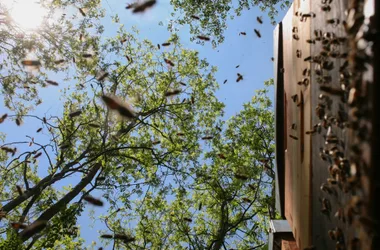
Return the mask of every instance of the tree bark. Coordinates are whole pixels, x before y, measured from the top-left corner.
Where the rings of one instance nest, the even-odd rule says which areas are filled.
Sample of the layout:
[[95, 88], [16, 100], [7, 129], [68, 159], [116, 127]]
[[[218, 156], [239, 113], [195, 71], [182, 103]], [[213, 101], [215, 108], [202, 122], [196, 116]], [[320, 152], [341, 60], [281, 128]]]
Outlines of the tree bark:
[[43, 230], [43, 228], [39, 227], [34, 227], [42, 221], [48, 221], [58, 213], [61, 209], [64, 206], [73, 200], [81, 191], [84, 188], [90, 183], [102, 165], [100, 163], [96, 163], [92, 168], [88, 174], [74, 187], [74, 189], [69, 192], [57, 202], [40, 215], [38, 219], [32, 223], [29, 227], [31, 229], [26, 229], [19, 234], [23, 242], [27, 241], [29, 238]]

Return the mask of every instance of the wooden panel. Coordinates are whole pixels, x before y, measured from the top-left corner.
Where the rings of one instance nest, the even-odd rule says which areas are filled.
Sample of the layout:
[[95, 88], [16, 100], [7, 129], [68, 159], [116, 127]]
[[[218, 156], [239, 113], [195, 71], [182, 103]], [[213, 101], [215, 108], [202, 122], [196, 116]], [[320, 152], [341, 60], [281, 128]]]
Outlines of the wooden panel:
[[[310, 46], [306, 41], [310, 36], [310, 18], [304, 18], [302, 23], [300, 15], [296, 16], [295, 12], [309, 14], [309, 1], [296, 1], [283, 20], [283, 37], [284, 79], [285, 99], [284, 103], [286, 116], [285, 120], [286, 134], [284, 139], [286, 143], [285, 158], [285, 216], [292, 228], [293, 234], [299, 248], [302, 249], [310, 245], [311, 234], [310, 225], [310, 182], [311, 160], [310, 154], [311, 150], [311, 139], [304, 136], [305, 128], [311, 127], [311, 116], [310, 112], [311, 108], [310, 89], [309, 84], [298, 84], [298, 82], [305, 82], [310, 81], [307, 76], [303, 76], [303, 71], [309, 64], [302, 59], [302, 55], [310, 56]], [[293, 101], [292, 96], [297, 96], [296, 101]]]
[[[307, 135], [307, 137], [312, 138], [312, 160], [313, 164], [312, 173], [312, 191], [313, 195], [312, 204], [312, 243], [318, 249], [335, 249], [336, 242], [330, 239], [328, 235], [328, 230], [332, 230], [337, 227], [343, 230], [345, 235], [349, 234], [349, 227], [333, 216], [340, 207], [346, 202], [347, 198], [342, 195], [341, 189], [335, 186], [330, 186], [337, 192], [338, 196], [325, 193], [320, 188], [322, 184], [327, 182], [327, 178], [331, 177], [328, 170], [329, 166], [334, 162], [324, 161], [320, 155], [321, 149], [330, 149], [333, 147], [325, 144], [325, 137], [327, 133], [327, 128], [321, 128], [321, 134]], [[334, 122], [325, 122], [325, 117], [318, 118], [316, 111], [317, 106], [321, 104], [325, 106], [324, 110], [325, 114], [333, 119], [339, 117], [340, 107], [344, 109], [340, 110], [347, 113], [347, 104], [343, 103], [340, 97], [331, 95], [325, 92], [320, 91], [321, 84], [339, 89], [341, 88], [339, 79], [340, 75], [339, 69], [346, 59], [342, 59], [330, 57], [323, 57], [325, 61], [333, 63], [333, 69], [329, 70], [322, 70], [322, 74], [327, 77], [325, 81], [320, 82], [320, 75], [315, 74], [321, 69], [321, 64], [317, 63], [311, 63], [312, 73], [311, 77], [312, 103], [312, 125], [321, 124], [325, 123], [331, 126], [332, 132], [336, 135], [343, 141], [342, 145], [347, 144], [347, 130], [339, 128]], [[343, 0], [335, 0], [329, 5], [330, 11], [321, 11], [321, 5], [319, 1], [312, 1], [311, 11], [316, 13], [316, 17], [312, 19], [311, 28], [313, 39], [316, 38], [314, 31], [320, 31], [325, 38], [329, 33], [333, 36], [340, 37], [346, 37], [345, 33], [341, 24], [345, 19], [344, 12], [347, 6], [347, 1]], [[322, 51], [329, 52], [323, 48], [323, 43], [327, 44], [328, 39], [325, 41], [317, 41], [311, 47], [311, 56], [319, 56]], [[331, 211], [327, 214], [321, 213], [322, 203], [322, 199], [327, 199], [331, 205]], [[341, 53], [346, 52], [346, 43], [331, 47], [332, 52], [334, 48]], [[326, 101], [319, 99], [320, 93], [331, 100], [331, 106], [329, 109]], [[339, 20], [339, 24], [328, 24], [326, 20], [335, 20]], [[347, 156], [347, 146], [346, 150], [339, 148]], [[307, 129], [312, 130], [314, 126], [311, 126]], [[331, 81], [328, 81], [328, 77], [331, 77]]]

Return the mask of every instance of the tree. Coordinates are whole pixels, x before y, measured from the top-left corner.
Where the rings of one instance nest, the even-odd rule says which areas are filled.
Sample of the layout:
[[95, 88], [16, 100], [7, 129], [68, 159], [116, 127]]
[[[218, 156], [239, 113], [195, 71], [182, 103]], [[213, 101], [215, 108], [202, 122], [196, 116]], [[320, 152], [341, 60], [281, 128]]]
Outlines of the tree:
[[[266, 0], [262, 1], [258, 0], [241, 0], [237, 1], [229, 0], [212, 1], [190, 0], [171, 0], [170, 2], [174, 9], [174, 13], [172, 15], [176, 19], [171, 20], [168, 26], [169, 30], [174, 30], [174, 23], [182, 25], [189, 24], [190, 28], [190, 33], [196, 36], [202, 34], [212, 38], [212, 42], [214, 47], [223, 42], [224, 40], [224, 31], [227, 27], [226, 21], [229, 16], [232, 20], [236, 16], [240, 16], [243, 10], [248, 10], [254, 7], [259, 7], [262, 12], [267, 11], [272, 24], [275, 24], [275, 17], [278, 12], [278, 7], [275, 6], [280, 4], [280, 8], [290, 7], [291, 2], [286, 0]], [[192, 40], [196, 39], [194, 36]]]
[[[103, 26], [97, 21], [104, 16], [104, 11], [99, 7], [100, 1], [87, 0], [83, 0], [75, 4], [71, 1], [67, 0], [47, 0], [38, 2], [46, 9], [47, 16], [46, 19], [36, 32], [30, 32], [19, 25], [13, 20], [8, 6], [4, 4], [0, 3], [0, 56], [2, 60], [0, 67], [0, 71], [1, 93], [4, 100], [4, 105], [9, 109], [16, 112], [20, 118], [35, 107], [43, 102], [38, 93], [39, 87], [49, 87], [47, 80], [52, 80], [47, 76], [60, 72], [66, 72], [78, 61], [82, 60], [83, 54], [90, 50], [96, 52], [97, 44], [100, 40], [92, 34], [101, 34], [103, 31]], [[69, 80], [69, 74], [65, 80]]]

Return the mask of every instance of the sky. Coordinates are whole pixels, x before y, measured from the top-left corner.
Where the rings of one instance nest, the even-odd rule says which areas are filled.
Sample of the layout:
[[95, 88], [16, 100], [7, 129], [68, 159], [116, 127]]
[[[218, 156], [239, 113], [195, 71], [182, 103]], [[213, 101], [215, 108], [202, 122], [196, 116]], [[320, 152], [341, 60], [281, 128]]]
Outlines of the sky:
[[[225, 38], [224, 43], [213, 49], [211, 44], [200, 45], [190, 41], [189, 29], [185, 27], [181, 28], [179, 35], [184, 48], [199, 50], [199, 58], [206, 58], [210, 65], [217, 66], [218, 70], [215, 76], [221, 88], [215, 94], [225, 105], [225, 119], [229, 118], [240, 111], [244, 103], [250, 101], [256, 90], [264, 87], [263, 82], [273, 77], [273, 63], [270, 59], [273, 55], [273, 32], [274, 28], [266, 14], [255, 8], [244, 12], [240, 16], [228, 21], [228, 27], [224, 34]], [[130, 11], [125, 9], [126, 2], [118, 0], [103, 0], [102, 4], [108, 14], [103, 21], [105, 28], [104, 38], [111, 37], [115, 32], [118, 26], [112, 23], [110, 15], [118, 14], [127, 31], [136, 26], [140, 31], [139, 38], [151, 40], [155, 44], [164, 42], [171, 36], [165, 27], [170, 17], [171, 7], [168, 0], [160, 0], [155, 7], [141, 15], [133, 15]], [[59, 99], [59, 92], [52, 86], [41, 90], [40, 94], [45, 102], [33, 112], [38, 115], [49, 114], [60, 114], [62, 110], [62, 103]], [[26, 132], [25, 127], [10, 126], [11, 121], [7, 121], [8, 126], [1, 125], [0, 131], [8, 134], [9, 141], [16, 138], [20, 139], [35, 131], [41, 126], [41, 122], [29, 118], [24, 122], [29, 124]], [[97, 238], [99, 228], [102, 224], [95, 223], [94, 227], [87, 210], [88, 206], [79, 221], [82, 236], [88, 246], [93, 241], [99, 242]], [[244, 80], [237, 83], [236, 81], [237, 73], [243, 74]], [[254, 28], [260, 30], [262, 38], [258, 38], [253, 32]], [[281, 10], [276, 20], [281, 20], [286, 12]], [[259, 24], [256, 20], [257, 15], [263, 17], [263, 24]], [[105, 210], [94, 209], [95, 217]], [[0, 114], [6, 113], [5, 109], [0, 102]], [[247, 36], [239, 36], [239, 32], [247, 32]], [[67, 182], [59, 185], [60, 186], [71, 184], [69, 179]], [[40, 164], [46, 164], [46, 159], [41, 159]], [[165, 24], [162, 26], [157, 25], [161, 20]], [[41, 175], [45, 176], [47, 172], [41, 171]], [[55, 79], [64, 76], [54, 75]], [[223, 84], [224, 79], [228, 79], [227, 83]], [[94, 249], [102, 246], [98, 244]], [[234, 68], [239, 64], [239, 68]], [[40, 136], [45, 136], [43, 132]], [[5, 0], [9, 2], [14, 0]]]

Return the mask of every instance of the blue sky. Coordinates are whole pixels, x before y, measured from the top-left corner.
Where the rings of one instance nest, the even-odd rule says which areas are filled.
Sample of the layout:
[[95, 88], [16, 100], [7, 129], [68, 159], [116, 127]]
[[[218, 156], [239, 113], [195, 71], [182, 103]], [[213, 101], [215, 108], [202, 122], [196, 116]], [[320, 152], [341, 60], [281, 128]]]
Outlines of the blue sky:
[[[273, 76], [273, 63], [270, 59], [273, 55], [273, 34], [274, 26], [270, 22], [266, 15], [256, 8], [243, 12], [241, 16], [228, 21], [228, 28], [225, 32], [225, 41], [214, 50], [210, 44], [198, 45], [190, 41], [190, 36], [188, 27], [182, 28], [179, 34], [183, 47], [198, 50], [200, 58], [206, 58], [210, 65], [217, 66], [218, 70], [215, 76], [221, 88], [217, 91], [217, 97], [226, 104], [225, 113], [225, 120], [242, 110], [243, 103], [250, 101], [255, 90], [263, 87], [263, 82]], [[154, 8], [141, 15], [133, 15], [130, 11], [125, 9], [126, 2], [117, 0], [103, 0], [103, 6], [108, 13], [104, 20], [105, 30], [105, 36], [113, 36], [118, 27], [111, 20], [110, 15], [118, 14], [127, 31], [134, 25], [140, 30], [139, 39], [149, 39], [155, 44], [164, 42], [171, 36], [165, 26], [169, 20], [171, 11], [169, 0], [160, 0]], [[41, 90], [41, 95], [44, 101], [33, 113], [39, 115], [48, 114], [59, 115], [62, 110], [62, 103], [59, 99], [58, 90], [51, 86]], [[8, 142], [17, 139], [26, 139], [25, 135], [35, 134], [41, 123], [35, 120], [29, 119], [25, 121], [29, 127], [15, 127], [10, 120], [0, 126], [0, 131], [8, 134]], [[92, 222], [87, 211], [80, 219], [81, 232], [88, 245], [93, 241], [99, 242], [97, 233], [102, 225], [96, 222], [94, 228], [90, 227]], [[257, 38], [253, 31], [254, 28], [259, 29], [263, 38]], [[236, 81], [237, 73], [243, 74], [244, 80], [237, 83]], [[256, 20], [256, 16], [262, 16], [264, 24], [260, 25]], [[277, 20], [281, 20], [286, 11], [280, 11]], [[95, 209], [95, 217], [106, 210]], [[0, 114], [8, 112], [0, 105]], [[238, 36], [241, 31], [247, 32], [247, 36]], [[44, 177], [47, 173], [43, 167], [40, 172]], [[46, 164], [46, 159], [40, 159], [40, 165]], [[64, 76], [55, 75], [51, 77], [58, 80], [57, 78]], [[164, 26], [157, 25], [162, 20]], [[228, 79], [227, 83], [223, 84], [224, 79]], [[43, 140], [43, 133], [38, 137]], [[69, 185], [68, 181], [61, 185]], [[236, 69], [237, 64], [241, 66]], [[102, 245], [98, 244], [96, 248]]]

